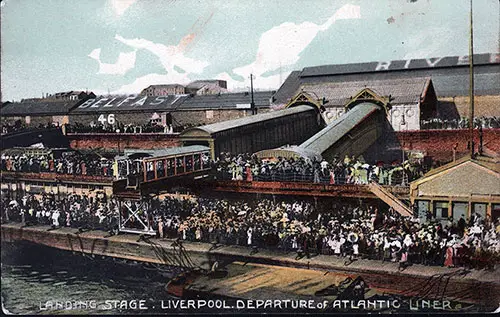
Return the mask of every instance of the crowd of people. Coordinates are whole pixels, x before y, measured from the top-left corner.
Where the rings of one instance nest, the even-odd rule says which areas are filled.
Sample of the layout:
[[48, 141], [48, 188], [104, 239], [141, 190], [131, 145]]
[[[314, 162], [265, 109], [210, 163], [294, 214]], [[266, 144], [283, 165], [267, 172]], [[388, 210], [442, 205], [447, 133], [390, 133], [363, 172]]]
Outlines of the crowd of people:
[[100, 193], [94, 197], [90, 197], [83, 195], [71, 194], [65, 197], [59, 199], [53, 194], [44, 194], [40, 197], [31, 194], [27, 194], [22, 197], [15, 199], [4, 197], [0, 200], [0, 205], [2, 212], [2, 223], [12, 221], [21, 222], [27, 225], [49, 225], [54, 228], [61, 227], [69, 227], [78, 228], [82, 230], [93, 229], [105, 230], [116, 233], [118, 223], [116, 210], [118, 205], [112, 200], [108, 199], [104, 193]]
[[27, 195], [19, 199], [2, 199], [2, 221], [21, 221], [28, 224], [41, 224], [81, 228], [103, 229], [113, 232], [117, 227], [117, 212], [121, 212], [121, 219], [126, 219], [125, 228], [156, 232], [159, 238], [176, 238], [188, 241], [247, 246], [255, 249], [264, 248], [275, 248], [296, 252], [299, 257], [307, 257], [322, 254], [353, 259], [360, 258], [398, 262], [402, 268], [414, 263], [429, 265], [490, 267], [500, 260], [500, 222], [474, 214], [469, 220], [462, 216], [459, 220], [447, 219], [439, 221], [430, 217], [427, 222], [415, 217], [404, 217], [391, 210], [381, 211], [377, 206], [361, 203], [324, 201], [315, 205], [305, 201], [277, 201], [266, 199], [250, 201], [203, 198], [180, 200], [168, 197], [161, 199], [154, 198], [147, 201], [125, 202], [119, 208], [117, 203], [103, 195], [95, 198], [73, 195], [57, 200], [54, 195], [45, 195], [40, 199]]
[[84, 124], [76, 122], [75, 123], [66, 125], [66, 131], [69, 133], [161, 133], [170, 134], [174, 133], [174, 129], [172, 125], [168, 126], [164, 126], [159, 124], [149, 122], [145, 124], [138, 124], [128, 123], [130, 124], [117, 123], [112, 125], [99, 123], [95, 124]]
[[[469, 125], [469, 118], [463, 118], [457, 119], [449, 119], [434, 118], [427, 120], [421, 120], [421, 129], [467, 129]], [[490, 117], [486, 117], [476, 117], [474, 120], [474, 128], [500, 128], [500, 118], [494, 116]]]
[[[492, 264], [500, 259], [499, 222], [495, 224], [476, 215], [467, 221], [464, 217], [454, 223], [450, 218], [444, 225], [437, 221], [432, 221], [426, 224], [421, 223], [419, 218], [404, 218], [393, 211], [381, 212], [374, 206], [330, 203], [315, 207], [309, 202], [274, 202], [270, 200], [261, 200], [252, 204], [245, 202], [231, 202], [223, 200], [200, 200], [193, 205], [189, 216], [183, 221], [175, 220], [173, 224], [179, 226], [171, 230], [172, 223], [167, 222], [162, 232], [177, 232], [184, 240], [246, 245], [256, 247], [276, 247], [286, 250], [291, 250], [308, 257], [313, 254], [327, 254], [353, 258], [357, 257], [398, 262], [403, 266], [412, 263], [453, 266], [464, 265], [478, 266], [484, 263]], [[486, 260], [481, 262], [476, 259]]]
[[368, 184], [371, 180], [384, 185], [401, 185], [406, 186], [409, 182], [422, 176], [429, 168], [420, 160], [406, 160], [402, 163], [387, 164], [380, 162], [374, 165], [367, 164], [353, 157], [347, 156], [343, 159], [335, 158], [331, 161], [302, 158], [295, 159], [291, 158], [287, 159], [280, 157], [276, 160], [261, 160], [254, 155], [242, 154], [233, 157], [228, 153], [221, 153], [220, 157], [216, 159], [215, 164], [217, 171], [217, 176], [222, 179], [254, 181], [300, 181], [331, 184]]
[[56, 124], [50, 123], [45, 124], [41, 123], [37, 125], [29, 125], [29, 126], [24, 123], [21, 122], [21, 120], [18, 120], [14, 122], [2, 121], [1, 123], [1, 127], [0, 131], [1, 135], [23, 131], [37, 130], [41, 130], [50, 128], [54, 127], [58, 127], [57, 122]]
[[33, 173], [50, 172], [61, 174], [97, 176], [114, 176], [113, 169], [117, 169], [113, 160], [95, 155], [86, 155], [75, 152], [65, 152], [58, 158], [54, 158], [52, 154], [38, 155], [25, 153], [21, 155], [12, 155], [2, 154], [0, 166], [1, 171]]
[[[356, 158], [347, 156], [343, 159], [335, 158], [331, 161], [302, 158], [295, 159], [293, 158], [287, 159], [280, 157], [276, 160], [263, 160], [254, 155], [246, 154], [241, 154], [234, 156], [228, 153], [222, 153], [219, 157], [210, 163], [217, 178], [225, 180], [268, 181], [308, 182], [328, 184], [368, 184], [371, 180], [383, 185], [407, 186], [411, 181], [420, 177], [430, 169], [420, 160], [406, 160], [402, 163], [396, 162], [389, 164], [381, 162], [371, 165], [363, 162]], [[112, 158], [101, 157], [92, 153], [82, 153], [75, 151], [67, 151], [56, 157], [52, 154], [39, 155], [31, 154], [27, 152], [19, 154], [1, 154], [1, 171], [37, 173], [41, 172], [53, 172], [61, 174], [98, 176], [117, 176], [126, 173], [126, 169]]]

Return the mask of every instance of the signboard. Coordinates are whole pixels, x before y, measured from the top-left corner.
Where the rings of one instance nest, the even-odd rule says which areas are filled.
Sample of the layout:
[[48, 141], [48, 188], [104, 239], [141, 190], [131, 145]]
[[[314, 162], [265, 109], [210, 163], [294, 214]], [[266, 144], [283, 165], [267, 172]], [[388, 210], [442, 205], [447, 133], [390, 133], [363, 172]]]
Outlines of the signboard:
[[97, 110], [105, 112], [123, 110], [137, 110], [158, 109], [171, 108], [179, 102], [183, 100], [188, 95], [174, 95], [151, 97], [138, 95], [140, 96], [114, 96], [89, 99], [84, 102], [75, 109], [75, 112], [93, 112]]

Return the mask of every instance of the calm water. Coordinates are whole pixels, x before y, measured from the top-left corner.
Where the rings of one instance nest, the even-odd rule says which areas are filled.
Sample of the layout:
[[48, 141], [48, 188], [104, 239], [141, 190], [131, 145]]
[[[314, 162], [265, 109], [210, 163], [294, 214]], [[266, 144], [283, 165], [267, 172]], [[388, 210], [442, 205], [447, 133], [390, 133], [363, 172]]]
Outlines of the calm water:
[[[107, 258], [85, 256], [38, 246], [2, 243], [1, 286], [2, 305], [4, 309], [15, 314], [131, 314], [160, 312], [161, 301], [172, 298], [164, 289], [165, 285], [174, 274], [178, 273], [175, 269], [131, 262], [119, 261]], [[143, 300], [142, 307], [148, 310], [139, 309], [139, 300]]]
[[[2, 243], [1, 258], [1, 293], [3, 310], [15, 314], [40, 314], [44, 315], [63, 314], [166, 314], [174, 312], [187, 313], [183, 310], [163, 307], [161, 302], [176, 299], [165, 292], [165, 284], [180, 271], [175, 268], [100, 257], [95, 257], [24, 243]], [[473, 312], [485, 311], [485, 308], [463, 304], [464, 311]], [[400, 299], [402, 303], [401, 311], [412, 311], [404, 303], [408, 301]], [[386, 296], [376, 296], [376, 299], [386, 300], [395, 298]], [[224, 313], [238, 313], [235, 309], [223, 310]], [[398, 310], [387, 310], [392, 313]], [[434, 313], [440, 312], [430, 310]]]

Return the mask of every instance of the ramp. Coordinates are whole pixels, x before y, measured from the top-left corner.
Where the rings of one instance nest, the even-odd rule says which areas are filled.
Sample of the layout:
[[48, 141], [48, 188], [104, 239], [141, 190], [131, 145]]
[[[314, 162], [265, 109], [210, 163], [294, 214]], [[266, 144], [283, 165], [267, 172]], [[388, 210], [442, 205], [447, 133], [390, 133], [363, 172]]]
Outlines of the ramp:
[[356, 156], [360, 155], [374, 143], [381, 134], [384, 121], [384, 113], [381, 107], [373, 103], [366, 102], [356, 105], [356, 106], [332, 122], [326, 127], [304, 142], [297, 147], [303, 151], [315, 153], [328, 160], [332, 160], [336, 156], [343, 158], [346, 155], [352, 155]]
[[50, 128], [45, 128], [39, 129], [37, 128], [24, 130], [3, 135], [0, 138], [0, 146], [1, 150], [16, 147], [28, 147], [34, 144], [41, 143], [48, 148], [69, 148], [69, 142], [65, 135], [62, 134], [61, 128], [55, 127]]
[[413, 211], [400, 200], [395, 196], [383, 187], [375, 182], [370, 182], [369, 187], [370, 191], [390, 206], [399, 213], [404, 216], [413, 216]]

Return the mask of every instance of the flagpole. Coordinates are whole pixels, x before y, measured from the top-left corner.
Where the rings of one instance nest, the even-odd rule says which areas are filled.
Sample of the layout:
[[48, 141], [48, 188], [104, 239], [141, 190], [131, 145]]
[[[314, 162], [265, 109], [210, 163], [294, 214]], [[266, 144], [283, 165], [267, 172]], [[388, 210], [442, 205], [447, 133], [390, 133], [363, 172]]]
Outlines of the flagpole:
[[470, 101], [469, 114], [469, 127], [470, 141], [471, 157], [474, 157], [474, 85], [473, 54], [473, 7], [472, 0], [470, 0], [470, 27], [469, 50], [469, 70], [470, 74], [469, 83], [469, 97]]

